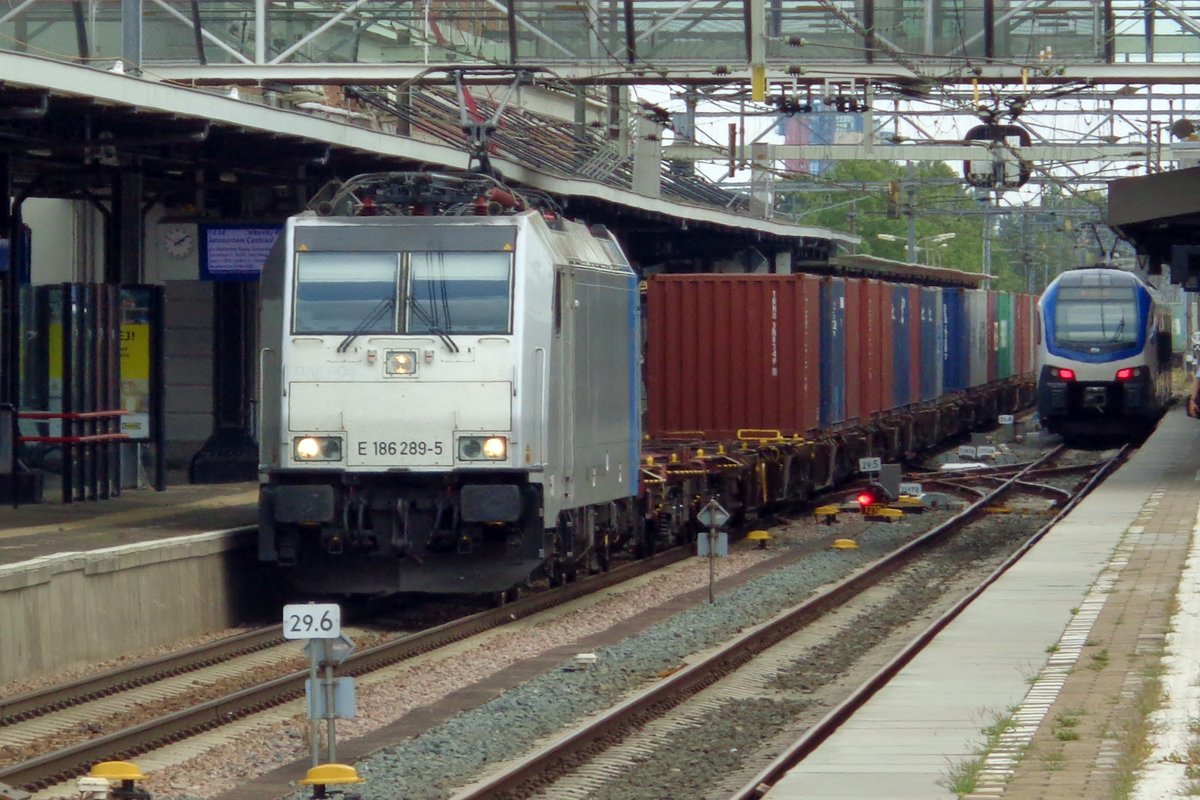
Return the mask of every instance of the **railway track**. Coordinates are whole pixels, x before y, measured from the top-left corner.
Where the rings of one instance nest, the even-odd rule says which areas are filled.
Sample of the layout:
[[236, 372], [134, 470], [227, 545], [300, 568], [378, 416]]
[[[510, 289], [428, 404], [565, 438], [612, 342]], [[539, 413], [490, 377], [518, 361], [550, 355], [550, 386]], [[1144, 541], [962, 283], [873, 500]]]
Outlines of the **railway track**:
[[[73, 730], [85, 738], [0, 768], [0, 783], [32, 792], [69, 780], [87, 771], [96, 761], [128, 758], [238, 720], [246, 716], [303, 696], [308, 670], [301, 665], [293, 642], [286, 657], [298, 663], [267, 681], [243, 680], [245, 687], [178, 709], [164, 702], [165, 711], [151, 719], [106, 734], [88, 721], [106, 715], [112, 707], [132, 705], [129, 694], [231, 659], [242, 659], [280, 648], [283, 638], [279, 625], [196, 647], [188, 651], [112, 670], [107, 673], [6, 700], [1, 707], [0, 731], [9, 731], [5, 737], [11, 743], [20, 728], [29, 748], [66, 736], [58, 732]], [[392, 665], [661, 568], [690, 556], [689, 548], [677, 548], [643, 559], [550, 591], [533, 594], [502, 606], [353, 652], [339, 668], [339, 676], [357, 676]], [[242, 671], [251, 674], [264, 664], [252, 661]], [[97, 709], [87, 710], [91, 703], [104, 703]], [[164, 690], [147, 696], [171, 694]]]
[[[59, 784], [86, 770], [94, 761], [118, 758], [129, 758], [302, 696], [307, 670], [297, 668], [263, 684], [163, 714], [159, 719], [108, 734], [93, 731], [89, 739], [0, 768], [0, 782], [32, 791]], [[174, 675], [189, 674], [204, 665], [242, 657], [277, 646], [281, 638], [278, 626], [246, 634], [152, 662], [141, 663], [81, 682], [7, 700], [0, 707], [0, 729], [47, 715], [52, 709], [108, 696], [118, 697], [129, 688], [148, 685]], [[615, 568], [612, 572], [567, 586], [564, 590], [530, 596], [500, 608], [356, 652], [339, 670], [340, 675], [360, 675], [530, 615], [591, 592], [689, 557], [692, 551], [686, 548], [662, 554], [649, 560]], [[1034, 464], [1025, 465], [1025, 475], [1053, 474], [1044, 466], [1058, 454], [1053, 453]], [[996, 481], [996, 475], [972, 477]], [[1032, 484], [1009, 481], [1015, 488]], [[1042, 489], [1062, 496], [1062, 490]]]
[[1024, 479], [1063, 455], [1063, 448], [1057, 448], [1008, 478], [956, 516], [825, 591], [757, 627], [551, 743], [458, 791], [453, 800], [530, 797], [548, 798], [604, 796], [601, 790], [607, 781], [627, 780], [643, 763], [657, 763], [650, 753], [663, 746], [661, 729], [711, 724], [722, 716], [712, 710], [754, 701], [746, 686], [763, 684], [762, 671], [772, 673], [796, 653], [786, 650], [796, 633], [818, 619], [833, 614], [942, 546], [1008, 498], [1021, 494], [1054, 495], [1058, 513], [1017, 545], [1014, 552], [861, 685], [759, 773], [729, 796], [742, 800], [759, 797], [780, 776], [827, 737], [910, 660], [973, 599], [1028, 550], [1065, 513], [1127, 455], [1124, 448], [1107, 461], [1091, 464], [1092, 476], [1074, 493]]

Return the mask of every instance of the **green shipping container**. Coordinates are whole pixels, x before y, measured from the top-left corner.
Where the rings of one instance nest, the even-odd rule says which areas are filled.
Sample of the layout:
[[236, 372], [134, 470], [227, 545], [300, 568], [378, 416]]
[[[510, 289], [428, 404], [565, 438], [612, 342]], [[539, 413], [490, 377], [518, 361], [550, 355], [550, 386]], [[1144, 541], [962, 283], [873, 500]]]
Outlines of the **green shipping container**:
[[997, 307], [995, 338], [997, 357], [997, 379], [1009, 378], [1014, 375], [1013, 351], [1014, 337], [1016, 332], [1013, 296], [1011, 292], [999, 292]]

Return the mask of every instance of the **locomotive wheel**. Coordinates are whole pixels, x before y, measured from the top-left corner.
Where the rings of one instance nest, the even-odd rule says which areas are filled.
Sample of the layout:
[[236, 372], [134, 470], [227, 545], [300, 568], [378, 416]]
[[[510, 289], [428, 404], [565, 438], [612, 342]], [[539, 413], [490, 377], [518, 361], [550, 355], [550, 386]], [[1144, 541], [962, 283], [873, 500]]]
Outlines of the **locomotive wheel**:
[[578, 576], [577, 567], [573, 562], [570, 566], [566, 565], [562, 562], [555, 562], [548, 566], [546, 571], [549, 584], [552, 588], [557, 588], [576, 581]]
[[512, 602], [516, 602], [521, 597], [521, 587], [518, 586], [505, 590], [493, 592], [491, 596], [491, 605], [496, 608], [501, 608]]

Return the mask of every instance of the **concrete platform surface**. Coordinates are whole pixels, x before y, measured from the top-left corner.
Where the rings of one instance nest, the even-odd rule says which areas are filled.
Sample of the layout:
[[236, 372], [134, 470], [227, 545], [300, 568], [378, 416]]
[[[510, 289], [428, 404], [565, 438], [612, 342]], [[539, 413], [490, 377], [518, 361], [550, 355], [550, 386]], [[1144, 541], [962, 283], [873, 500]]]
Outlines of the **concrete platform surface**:
[[[1127, 464], [1085, 500], [951, 624], [887, 686], [878, 692], [855, 717], [768, 792], [768, 799], [843, 800], [932, 800], [962, 797], [950, 788], [965, 766], [988, 751], [970, 797], [1095, 797], [1096, 770], [1113, 772], [1112, 742], [1103, 739], [1120, 704], [1111, 700], [1119, 691], [1092, 697], [1099, 707], [1091, 710], [1086, 690], [1070, 697], [1074, 713], [1099, 732], [1079, 747], [1062, 747], [1070, 738], [1045, 734], [1063, 714], [1056, 702], [1070, 681], [1084, 673], [1126, 684], [1121, 650], [1135, 651], [1134, 645], [1104, 645], [1122, 620], [1142, 627], [1131, 635], [1161, 639], [1200, 503], [1200, 425], [1175, 408]], [[1003, 721], [1008, 728], [1002, 741], [989, 744], [984, 729]], [[1045, 766], [1046, 780], [1018, 781], [1026, 770]], [[1029, 756], [1038, 731], [1042, 731], [1044, 762]], [[1072, 767], [1080, 774], [1070, 789], [1058, 774]], [[1134, 579], [1154, 585], [1154, 592], [1131, 585]], [[1049, 791], [1047, 782], [1062, 781], [1062, 791]], [[1015, 791], [1025, 782], [1032, 783], [1029, 795]], [[1132, 662], [1126, 666], [1131, 672], [1144, 665]], [[1102, 669], [1093, 661], [1104, 651]]]
[[234, 528], [256, 524], [257, 482], [221, 484], [188, 484], [182, 473], [170, 476], [166, 490], [161, 492], [149, 488], [125, 489], [119, 496], [103, 500], [62, 503], [60, 491], [48, 486], [44, 502], [14, 507], [10, 504], [0, 505], [0, 565], [11, 564], [63, 552], [75, 552]]

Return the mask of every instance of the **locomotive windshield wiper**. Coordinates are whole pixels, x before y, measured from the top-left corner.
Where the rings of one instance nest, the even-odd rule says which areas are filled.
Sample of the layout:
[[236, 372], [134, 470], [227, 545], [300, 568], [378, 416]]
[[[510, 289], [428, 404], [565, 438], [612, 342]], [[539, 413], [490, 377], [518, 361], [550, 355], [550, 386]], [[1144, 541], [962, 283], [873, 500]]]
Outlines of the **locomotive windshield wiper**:
[[437, 335], [450, 351], [456, 353], [461, 350], [446, 331], [439, 327], [435, 319], [415, 299], [410, 296], [407, 301], [414, 312], [429, 331]]
[[1120, 338], [1124, 331], [1126, 322], [1123, 315], [1120, 321], [1115, 328], [1109, 341], [1116, 342], [1120, 341]]
[[380, 300], [377, 304], [343, 340], [337, 347], [336, 352], [345, 352], [353, 341], [377, 322], [389, 310], [394, 306], [394, 298], [387, 297]]

